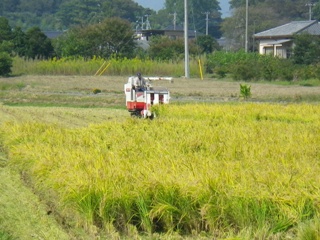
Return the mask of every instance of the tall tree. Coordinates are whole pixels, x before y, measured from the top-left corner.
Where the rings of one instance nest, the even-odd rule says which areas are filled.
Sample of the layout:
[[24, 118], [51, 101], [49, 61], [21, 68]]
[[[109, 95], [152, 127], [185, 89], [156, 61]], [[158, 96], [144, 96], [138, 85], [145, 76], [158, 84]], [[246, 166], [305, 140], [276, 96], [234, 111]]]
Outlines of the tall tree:
[[115, 53], [119, 55], [128, 56], [133, 57], [129, 55], [131, 55], [135, 46], [133, 39], [133, 32], [130, 24], [128, 21], [118, 18], [111, 18], [106, 20], [103, 24], [99, 25], [99, 29], [103, 34], [101, 38], [102, 43], [107, 42], [103, 46], [107, 54], [113, 54]]
[[59, 20], [62, 24], [65, 29], [75, 25], [84, 25], [93, 21], [91, 20], [97, 20], [94, 22], [98, 22], [99, 17], [97, 15], [101, 14], [101, 10], [100, 1], [98, 0], [69, 0], [65, 1], [61, 4], [60, 9], [57, 14], [57, 16]]
[[300, 34], [302, 35], [297, 35], [294, 40], [295, 46], [293, 50], [294, 54], [293, 55], [293, 61], [298, 64], [310, 64], [319, 63], [320, 61], [320, 41], [319, 37], [313, 35], [307, 34]]
[[[219, 26], [221, 22], [221, 13], [219, 12], [221, 9], [218, 0], [192, 0], [188, 2], [188, 6], [189, 28], [201, 33], [206, 33], [206, 17], [205, 13], [209, 13], [208, 18], [209, 19], [208, 24], [209, 34], [216, 37], [220, 37]], [[166, 0], [165, 5], [167, 12], [172, 14], [176, 12], [176, 19], [178, 24], [182, 26], [184, 22], [184, 1]]]
[[[230, 0], [229, 3], [231, 8], [233, 9], [243, 7], [246, 5], [246, 0]], [[249, 0], [248, 2], [250, 6], [254, 6], [264, 2], [268, 0]]]
[[205, 36], [205, 35], [203, 36], [199, 36], [197, 40], [197, 45], [200, 46], [201, 50], [201, 53], [206, 53], [208, 54], [220, 49], [220, 47], [218, 43], [214, 38], [210, 36]]
[[20, 13], [21, 12], [30, 12], [34, 13], [38, 16], [41, 16], [46, 13], [54, 13], [57, 11], [57, 7], [61, 4], [58, 3], [61, 3], [61, 0], [55, 0], [57, 1], [49, 0], [20, 0], [19, 4], [17, 7]]
[[27, 43], [25, 55], [28, 58], [36, 59], [36, 58], [40, 59], [41, 58], [47, 59], [51, 57], [53, 55], [54, 51], [51, 41], [40, 29], [39, 27], [35, 27], [28, 29], [26, 33], [26, 39]]
[[17, 8], [20, 2], [20, 0], [1, 0], [0, 5], [0, 13], [9, 12], [16, 12], [17, 10]]
[[[249, 13], [248, 31], [249, 49], [253, 50], [255, 48], [252, 36], [254, 33], [266, 30], [292, 21], [303, 20], [309, 20], [309, 10], [306, 4], [310, 1], [302, 0], [249, 0], [248, 14]], [[223, 35], [230, 40], [230, 48], [237, 50], [244, 47], [245, 36], [246, 10], [245, 8], [246, 4], [246, 0], [229, 0], [230, 4], [233, 9], [233, 15], [224, 21], [221, 28]]]
[[16, 54], [21, 57], [26, 56], [27, 47], [27, 43], [26, 34], [22, 31], [21, 27], [15, 27], [13, 31], [13, 41], [12, 39], [15, 54]]
[[108, 18], [100, 23], [87, 26], [88, 27], [76, 27], [70, 30], [56, 41], [55, 45], [57, 49], [57, 53], [61, 56], [65, 57], [70, 56], [81, 56], [89, 58], [96, 56], [107, 58], [113, 55], [128, 57], [132, 57], [135, 46], [133, 38], [133, 31], [130, 22], [120, 18]]
[[106, 1], [106, 0], [102, 2], [102, 10], [105, 14], [105, 17], [117, 17], [122, 18], [131, 22], [135, 22], [137, 18], [137, 16], [141, 15], [143, 12], [143, 8], [138, 5], [138, 4], [131, 0], [110, 0]]
[[4, 41], [8, 41], [12, 39], [12, 34], [11, 27], [10, 27], [8, 19], [4, 17], [0, 17], [0, 44]]
[[[243, 49], [245, 46], [246, 20], [246, 10], [243, 6], [235, 9], [232, 17], [226, 18], [222, 24], [221, 30], [222, 30], [224, 36], [229, 40], [227, 48], [231, 50], [236, 50]], [[248, 34], [249, 50], [254, 50], [255, 46], [253, 40], [253, 34], [267, 29], [276, 26], [277, 24], [281, 25], [285, 21], [279, 19], [280, 17], [272, 8], [264, 6], [265, 7], [251, 6], [249, 9], [250, 16], [248, 20]]]
[[265, 0], [267, 5], [272, 7], [278, 15], [283, 17], [281, 18], [286, 18], [292, 20], [290, 21], [297, 20], [308, 20], [309, 18], [309, 8], [307, 4], [311, 2], [312, 1], [306, 0]]
[[311, 1], [312, 5], [310, 6], [311, 8], [311, 17], [312, 19], [320, 21], [320, 2], [319, 0], [317, 1]]
[[[303, 20], [301, 19], [307, 20], [308, 18], [309, 10], [308, 3], [314, 3], [319, 1], [313, 0], [249, 0], [248, 3], [249, 3], [249, 7], [265, 7], [272, 8], [281, 18], [285, 18], [293, 20]], [[231, 8], [235, 9], [238, 8], [245, 7], [246, 3], [246, 0], [231, 0], [229, 1]]]

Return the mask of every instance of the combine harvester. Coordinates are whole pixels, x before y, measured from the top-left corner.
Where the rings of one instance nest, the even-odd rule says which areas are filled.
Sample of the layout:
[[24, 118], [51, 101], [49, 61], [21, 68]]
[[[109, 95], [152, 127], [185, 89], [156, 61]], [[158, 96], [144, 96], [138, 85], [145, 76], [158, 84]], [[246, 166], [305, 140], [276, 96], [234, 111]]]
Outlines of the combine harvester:
[[128, 82], [124, 85], [124, 89], [126, 97], [126, 106], [131, 115], [137, 117], [153, 119], [155, 117], [155, 113], [151, 109], [153, 105], [164, 104], [168, 104], [170, 99], [170, 93], [168, 89], [160, 87], [153, 87], [151, 84], [152, 81], [161, 81], [163, 80], [173, 82], [172, 77], [144, 77], [144, 80], [147, 82], [145, 87], [141, 88], [135, 87], [135, 81], [137, 77], [136, 76], [132, 76], [128, 78]]

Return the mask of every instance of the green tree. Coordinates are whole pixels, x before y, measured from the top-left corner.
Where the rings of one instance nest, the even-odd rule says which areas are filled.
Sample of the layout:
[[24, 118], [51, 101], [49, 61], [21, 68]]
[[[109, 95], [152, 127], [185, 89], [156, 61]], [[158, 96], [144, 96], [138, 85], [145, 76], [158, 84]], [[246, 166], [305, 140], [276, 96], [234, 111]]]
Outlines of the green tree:
[[102, 2], [102, 11], [105, 12], [105, 17], [109, 18], [112, 17], [119, 17], [127, 20], [130, 22], [134, 22], [136, 21], [138, 16], [140, 16], [144, 13], [143, 8], [138, 5], [138, 4], [131, 0], [110, 0]]
[[47, 59], [53, 56], [54, 52], [54, 50], [50, 39], [41, 31], [39, 27], [35, 27], [28, 29], [26, 33], [26, 44], [27, 44], [26, 48], [25, 57], [34, 59], [38, 58], [38, 59], [42, 58]]
[[49, 0], [20, 0], [18, 5], [17, 7], [20, 11], [21, 12], [30, 12], [34, 13], [38, 16], [42, 16], [45, 14], [51, 13], [51, 14], [55, 13], [58, 9], [59, 5], [61, 4], [62, 0], [53, 0], [55, 1]]
[[[280, 24], [284, 23], [284, 21], [272, 8], [265, 6], [257, 7], [259, 6], [250, 6], [249, 9], [250, 16], [248, 19], [248, 42], [249, 50], [254, 50], [255, 47], [253, 39], [251, 36], [255, 33], [274, 27]], [[231, 50], [235, 50], [243, 49], [245, 46], [246, 10], [244, 7], [239, 7], [234, 10], [233, 16], [225, 19], [221, 25], [221, 29], [224, 37], [231, 40], [231, 44], [227, 47]]]
[[[150, 47], [148, 51], [149, 54], [152, 59], [161, 60], [169, 60], [178, 61], [184, 58], [184, 40], [182, 39], [170, 39], [169, 37], [165, 36], [155, 36], [157, 37], [152, 37], [150, 41]], [[189, 51], [190, 55], [197, 55], [199, 52], [199, 48], [195, 43], [195, 41], [189, 41]]]
[[133, 57], [133, 54], [135, 47], [133, 36], [134, 33], [129, 22], [120, 18], [109, 18], [100, 23], [87, 26], [88, 27], [75, 27], [59, 38], [55, 43], [55, 48], [58, 55], [63, 57], [72, 56], [82, 56], [88, 58], [95, 56], [107, 58], [113, 55], [128, 57]]
[[315, 2], [314, 5], [312, 9], [312, 19], [318, 20], [319, 22], [320, 18], [320, 3], [318, 0], [316, 4]]
[[9, 21], [4, 17], [0, 17], [0, 44], [4, 41], [10, 41], [12, 38], [12, 33], [11, 28], [9, 24]]
[[12, 39], [14, 51], [18, 56], [22, 57], [26, 56], [27, 48], [27, 39], [26, 34], [22, 31], [21, 27], [17, 27], [13, 29], [13, 41]]
[[95, 18], [97, 23], [99, 18], [95, 15], [101, 14], [101, 7], [99, 2], [101, 1], [97, 0], [67, 0], [69, 1], [65, 1], [61, 4], [60, 9], [57, 13], [57, 16], [59, 20], [62, 24], [64, 29], [71, 27], [69, 26], [80, 25], [84, 25], [90, 22]]
[[220, 48], [219, 44], [218, 43], [212, 36], [208, 35], [205, 35], [197, 37], [197, 43], [201, 48], [201, 52], [204, 53], [211, 53], [216, 50], [219, 50]]
[[130, 22], [120, 18], [110, 18], [98, 25], [98, 30], [100, 34], [100, 39], [99, 37], [100, 42], [99, 49], [101, 48], [102, 56], [108, 56], [112, 54], [116, 54], [122, 56], [129, 57], [133, 57], [132, 54], [136, 45], [135, 45], [133, 36], [134, 34]]
[[20, 0], [1, 0], [0, 7], [1, 10], [0, 10], [2, 13], [5, 12], [16, 12], [18, 9], [18, 7]]
[[320, 38], [317, 36], [312, 35], [308, 34], [303, 34], [295, 36], [294, 40], [295, 46], [293, 50], [293, 59], [295, 63], [300, 64], [307, 64], [307, 65], [320, 62]]
[[136, 3], [131, 0], [70, 0], [62, 2], [60, 9], [57, 14], [57, 17], [60, 21], [65, 29], [71, 26], [78, 25], [82, 25], [98, 23], [103, 21], [107, 18], [117, 17], [125, 19], [131, 22], [135, 22], [138, 16], [145, 14], [144, 10]]
[[[209, 34], [217, 38], [221, 36], [219, 29], [219, 26], [221, 22], [221, 13], [219, 12], [221, 9], [218, 0], [193, 0], [188, 2], [188, 6], [189, 14], [188, 12], [189, 20], [188, 18], [189, 24], [189, 28], [198, 31], [196, 32], [206, 33], [206, 17], [205, 13], [208, 12], [209, 14], [209, 19], [208, 24]], [[184, 21], [184, 1], [166, 0], [165, 5], [168, 16], [171, 14], [176, 13], [177, 25], [183, 25]]]
[[289, 19], [290, 21], [299, 20], [308, 20], [309, 18], [309, 10], [307, 5], [305, 4], [310, 3], [310, 0], [266, 0], [266, 5], [273, 8], [278, 15], [283, 19]]
[[83, 29], [79, 26], [72, 28], [65, 33], [64, 34], [53, 41], [55, 52], [59, 57], [68, 57], [72, 56], [75, 57], [82, 56], [86, 56], [88, 55], [87, 50], [90, 48], [89, 43], [86, 43], [85, 39], [83, 37], [84, 33]]
[[[255, 46], [252, 38], [253, 34], [259, 32], [293, 21], [302, 20], [309, 20], [309, 10], [307, 5], [305, 4], [311, 2], [304, 0], [248, 0], [249, 5], [248, 10], [249, 16], [248, 21], [249, 50], [254, 50]], [[233, 42], [229, 48], [236, 50], [244, 48], [245, 35], [246, 11], [245, 4], [246, 6], [246, 0], [230, 0], [230, 4], [233, 11], [233, 15], [225, 20], [222, 24], [221, 31], [223, 32], [223, 36]]]

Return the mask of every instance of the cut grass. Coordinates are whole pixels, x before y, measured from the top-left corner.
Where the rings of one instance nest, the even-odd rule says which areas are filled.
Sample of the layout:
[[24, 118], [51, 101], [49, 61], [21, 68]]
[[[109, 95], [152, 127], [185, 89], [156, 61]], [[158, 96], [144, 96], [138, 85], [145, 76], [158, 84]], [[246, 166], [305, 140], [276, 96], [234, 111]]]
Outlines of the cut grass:
[[1, 162], [0, 171], [0, 180], [1, 178], [0, 187], [1, 191], [0, 196], [0, 207], [1, 211], [0, 218], [0, 239], [19, 239], [23, 240], [36, 239], [71, 239], [68, 235], [56, 222], [53, 216], [49, 216], [45, 206], [31, 190], [22, 184], [19, 174], [13, 170], [5, 166], [4, 167], [6, 161], [4, 153], [0, 151], [0, 158]]
[[[100, 77], [86, 76], [20, 76], [22, 77], [0, 78], [0, 83], [3, 87], [0, 91], [0, 102], [6, 105], [19, 106], [49, 106], [80, 107], [95, 108], [100, 107], [105, 108], [110, 107], [114, 108], [125, 109], [125, 99], [123, 89], [128, 77], [114, 76], [104, 76]], [[163, 81], [153, 82], [154, 86], [166, 87], [170, 90], [172, 103], [187, 102], [232, 102], [240, 100], [240, 82], [228, 81], [223, 81], [212, 79], [192, 79], [176, 78], [173, 83]], [[320, 102], [320, 87], [312, 82], [313, 87], [299, 86], [300, 83], [284, 85], [274, 81], [272, 84], [263, 82], [264, 83], [250, 83], [252, 96], [248, 101], [261, 102]], [[96, 88], [102, 91], [98, 94], [92, 93]]]

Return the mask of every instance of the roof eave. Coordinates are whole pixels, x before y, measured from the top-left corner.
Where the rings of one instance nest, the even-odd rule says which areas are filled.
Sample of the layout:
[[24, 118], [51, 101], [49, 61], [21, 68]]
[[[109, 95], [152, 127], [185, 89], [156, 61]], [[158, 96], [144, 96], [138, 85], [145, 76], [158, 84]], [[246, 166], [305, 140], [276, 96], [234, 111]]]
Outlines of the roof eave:
[[286, 38], [285, 39], [289, 38], [293, 38], [294, 35], [278, 35], [276, 36], [254, 36], [255, 39], [282, 39]]

